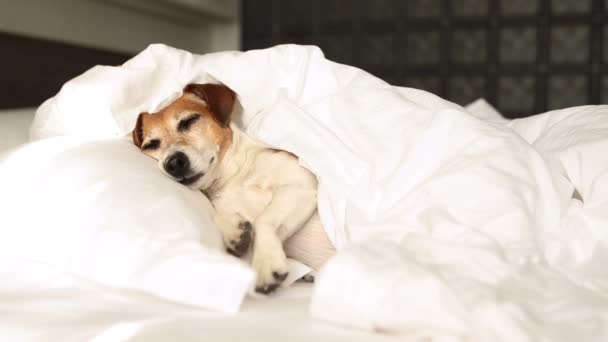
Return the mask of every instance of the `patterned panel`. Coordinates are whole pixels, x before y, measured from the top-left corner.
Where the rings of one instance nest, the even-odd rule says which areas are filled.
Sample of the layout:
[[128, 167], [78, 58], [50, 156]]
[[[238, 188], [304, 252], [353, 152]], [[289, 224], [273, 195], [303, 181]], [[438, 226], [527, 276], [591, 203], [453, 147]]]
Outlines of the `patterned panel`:
[[397, 73], [388, 69], [385, 68], [376, 70], [372, 68], [367, 70], [368, 72], [377, 77], [390, 84], [404, 84], [404, 78], [402, 74], [401, 73]]
[[311, 34], [312, 30], [312, 6], [311, 2], [307, 1], [302, 2], [298, 0], [283, 0], [279, 2], [280, 13], [280, 17], [287, 20], [280, 20], [279, 22], [281, 33], [286, 36], [291, 35], [299, 36], [300, 35]]
[[247, 50], [256, 49], [261, 49], [269, 47], [275, 45], [273, 41], [270, 36], [265, 36], [261, 37], [254, 37], [244, 40], [243, 45], [243, 49]]
[[439, 63], [440, 57], [440, 37], [439, 32], [435, 31], [429, 32], [411, 32], [407, 34], [407, 39], [406, 48], [401, 50], [406, 54], [404, 56], [408, 63], [419, 65], [430, 64], [435, 64]]
[[327, 58], [336, 62], [354, 65], [355, 64], [354, 57], [354, 39], [349, 35], [334, 34], [330, 35], [327, 34], [320, 37], [319, 46], [322, 50]]
[[358, 43], [361, 51], [355, 55], [356, 60], [358, 61], [360, 65], [375, 66], [390, 65], [395, 62], [394, 55], [397, 50], [393, 33], [371, 34], [367, 33], [361, 35], [358, 39]]
[[509, 28], [501, 30], [500, 35], [500, 56], [501, 62], [512, 63], [534, 63], [536, 56], [537, 43], [536, 41], [537, 33], [534, 27], [522, 28]]
[[272, 13], [271, 8], [272, 4], [272, 0], [260, 0], [255, 2], [249, 1], [243, 1], [243, 12], [247, 13], [247, 15], [243, 16], [243, 26], [247, 28], [246, 35], [249, 36], [258, 36], [265, 35], [270, 36], [272, 31]]
[[488, 11], [488, 0], [451, 0], [452, 9], [453, 13], [457, 16], [482, 16], [487, 15]]
[[534, 15], [538, 12], [539, 6], [539, 0], [504, 0], [500, 2], [500, 7], [503, 15], [507, 16], [518, 15]]
[[549, 99], [550, 97], [549, 105], [550, 109], [555, 109], [586, 104], [588, 103], [587, 96], [587, 82], [585, 76], [552, 76], [549, 80]]
[[605, 104], [608, 103], [608, 76], [604, 76], [603, 78], [602, 76], [601, 95], [601, 102]]
[[464, 104], [472, 99], [484, 96], [500, 110], [516, 115], [522, 115], [571, 104], [608, 102], [608, 0], [302, 0], [243, 0], [243, 45], [244, 49], [261, 48], [280, 43], [318, 44], [329, 59], [365, 69], [393, 84], [412, 86], [428, 90], [449, 100]]
[[485, 83], [483, 77], [455, 77], [449, 80], [449, 87], [450, 99], [460, 104], [466, 104], [480, 97], [484, 96]]
[[583, 13], [588, 13], [591, 9], [592, 0], [552, 0], [551, 5], [552, 11], [557, 14]]
[[431, 18], [438, 17], [441, 12], [441, 5], [440, 7], [441, 0], [406, 0], [406, 12], [408, 16], [418, 18]]
[[486, 58], [486, 32], [482, 30], [456, 30], [452, 35], [452, 47], [451, 52], [452, 62], [464, 64], [477, 63], [483, 63]]
[[280, 44], [290, 44], [311, 45], [315, 45], [317, 44], [314, 38], [309, 34], [283, 34], [280, 38], [278, 42]]
[[436, 94], [440, 91], [440, 83], [439, 78], [435, 77], [407, 77], [405, 79], [404, 86], [409, 87], [425, 90]]
[[566, 26], [554, 27], [551, 32], [551, 61], [554, 63], [586, 63], [589, 57], [589, 45], [590, 43], [589, 30], [587, 26], [580, 26]]
[[374, 0], [373, 6], [366, 6], [366, 4], [362, 4], [362, 7], [360, 11], [361, 15], [367, 18], [376, 20], [389, 19], [402, 16], [405, 12], [406, 8], [406, 2], [399, 0]]
[[[602, 53], [602, 60], [604, 63], [608, 63], [608, 26], [604, 26], [603, 31]], [[607, 1], [608, 3], [608, 0], [606, 0]]]
[[504, 76], [506, 77], [500, 77], [498, 88], [498, 106], [504, 110], [511, 113], [530, 113], [534, 111], [534, 106], [535, 92], [534, 94], [535, 83], [534, 78], [530, 76], [514, 77]]
[[[351, 22], [358, 20], [358, 6], [352, 6], [355, 1], [347, 0], [319, 0], [316, 4], [314, 13], [317, 15], [320, 25], [320, 29], [328, 33], [343, 32], [348, 32], [352, 31]], [[258, 0], [244, 0], [245, 3], [250, 2], [256, 3]]]

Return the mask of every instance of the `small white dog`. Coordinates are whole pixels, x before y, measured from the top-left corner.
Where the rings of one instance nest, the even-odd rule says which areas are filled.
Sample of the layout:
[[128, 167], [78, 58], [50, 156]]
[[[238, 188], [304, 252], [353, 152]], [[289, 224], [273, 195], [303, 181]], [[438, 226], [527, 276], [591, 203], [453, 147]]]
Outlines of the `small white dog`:
[[[287, 152], [270, 148], [253, 140], [238, 129], [231, 121], [235, 98], [235, 93], [225, 86], [214, 84], [190, 84], [185, 87], [183, 95], [155, 114], [140, 113], [133, 134], [133, 141], [143, 152], [159, 161], [159, 166], [168, 176], [189, 187], [202, 190], [209, 198], [216, 210], [216, 222], [221, 231], [226, 248], [232, 254], [238, 257], [247, 254], [252, 244], [252, 266], [257, 273], [256, 292], [269, 293], [279, 287], [289, 273], [283, 242], [304, 226], [316, 212], [317, 180], [313, 174], [298, 164], [297, 157]], [[331, 244], [326, 239], [320, 243]], [[323, 249], [333, 251], [332, 246]]]

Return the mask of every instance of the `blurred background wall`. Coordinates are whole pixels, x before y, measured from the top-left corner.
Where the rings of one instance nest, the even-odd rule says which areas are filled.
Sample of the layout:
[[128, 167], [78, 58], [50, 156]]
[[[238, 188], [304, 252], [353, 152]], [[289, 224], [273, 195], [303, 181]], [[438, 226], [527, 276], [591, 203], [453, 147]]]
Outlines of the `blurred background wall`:
[[261, 48], [281, 43], [315, 44], [321, 47], [329, 59], [360, 67], [393, 84], [425, 89], [460, 104], [464, 104], [483, 96], [503, 112], [513, 117], [530, 115], [551, 109], [577, 105], [608, 102], [608, 18], [606, 14], [608, 0], [366, 0], [244, 0], [242, 8], [243, 49]]
[[65, 82], [97, 64], [108, 65], [121, 64], [151, 43], [163, 43], [197, 53], [203, 53], [226, 50], [236, 50], [240, 48], [239, 0], [0, 0], [0, 108], [9, 108], [37, 106], [45, 99], [55, 94]]

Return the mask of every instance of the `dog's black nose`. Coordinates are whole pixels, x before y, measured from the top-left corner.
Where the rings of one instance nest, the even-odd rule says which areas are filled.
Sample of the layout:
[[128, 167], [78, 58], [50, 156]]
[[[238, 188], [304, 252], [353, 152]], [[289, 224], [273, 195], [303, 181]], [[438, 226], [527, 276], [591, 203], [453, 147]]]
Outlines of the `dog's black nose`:
[[164, 167], [167, 173], [176, 178], [181, 178], [186, 175], [189, 170], [190, 166], [190, 162], [186, 154], [182, 152], [176, 152], [170, 156], [165, 160]]

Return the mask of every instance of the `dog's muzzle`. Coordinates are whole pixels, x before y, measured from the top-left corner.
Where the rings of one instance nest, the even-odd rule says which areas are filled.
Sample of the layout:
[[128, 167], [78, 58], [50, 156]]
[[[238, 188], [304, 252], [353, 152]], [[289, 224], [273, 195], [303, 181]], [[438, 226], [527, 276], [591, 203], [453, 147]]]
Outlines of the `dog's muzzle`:
[[182, 179], [189, 172], [190, 168], [190, 161], [186, 154], [182, 152], [178, 151], [169, 156], [165, 161], [163, 166], [166, 172], [173, 177], [177, 179]]
[[167, 173], [180, 183], [187, 186], [192, 184], [198, 181], [204, 174], [203, 172], [195, 174], [192, 174], [191, 165], [190, 161], [186, 154], [182, 152], [178, 151], [169, 156], [165, 161], [163, 165], [164, 168]]

